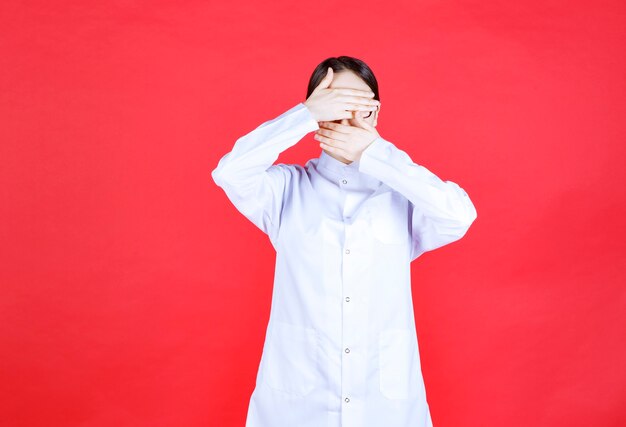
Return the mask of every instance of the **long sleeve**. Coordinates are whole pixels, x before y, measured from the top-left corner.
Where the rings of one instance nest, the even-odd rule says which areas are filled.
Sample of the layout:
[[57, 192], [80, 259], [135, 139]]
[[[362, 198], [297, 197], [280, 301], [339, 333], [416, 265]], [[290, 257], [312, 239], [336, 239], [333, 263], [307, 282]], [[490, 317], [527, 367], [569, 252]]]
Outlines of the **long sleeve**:
[[438, 248], [462, 238], [477, 217], [476, 209], [466, 192], [456, 183], [449, 181], [443, 181], [425, 167], [414, 163], [408, 154], [381, 137], [377, 137], [362, 153], [359, 164], [359, 170], [375, 177], [406, 197], [410, 203], [410, 207], [412, 242], [411, 261], [424, 252]]
[[280, 224], [280, 217], [285, 192], [291, 184], [292, 172], [289, 165], [281, 164], [273, 165], [280, 153], [295, 144], [309, 132], [319, 129], [319, 125], [308, 109], [302, 102], [275, 118], [265, 122], [249, 133], [237, 139], [232, 150], [220, 159], [217, 166], [211, 173], [213, 181], [225, 191], [226, 195], [236, 208], [240, 212], [265, 233], [274, 241]]

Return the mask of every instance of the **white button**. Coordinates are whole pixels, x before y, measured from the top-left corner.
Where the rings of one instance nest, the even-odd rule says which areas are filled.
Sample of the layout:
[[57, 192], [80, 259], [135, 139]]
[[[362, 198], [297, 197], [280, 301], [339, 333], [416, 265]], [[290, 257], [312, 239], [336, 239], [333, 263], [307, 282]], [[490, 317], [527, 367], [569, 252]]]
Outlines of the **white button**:
[[350, 351], [349, 347], [348, 349], [347, 347], [345, 350], [346, 353], [349, 353]]
[[348, 249], [346, 249], [345, 253], [348, 254], [350, 254], [350, 250]]
[[343, 184], [347, 184], [347, 180], [343, 179], [342, 182]]
[[350, 301], [350, 297], [348, 295], [345, 299], [346, 302], [349, 302]]
[[347, 397], [343, 400], [345, 400], [345, 402], [349, 402], [351, 400]]

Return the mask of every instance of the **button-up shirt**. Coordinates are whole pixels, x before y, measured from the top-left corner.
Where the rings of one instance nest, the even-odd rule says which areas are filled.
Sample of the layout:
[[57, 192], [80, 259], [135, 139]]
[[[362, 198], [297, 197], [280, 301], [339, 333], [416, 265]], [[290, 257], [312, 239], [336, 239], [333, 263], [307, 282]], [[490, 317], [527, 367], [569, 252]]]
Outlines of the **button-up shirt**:
[[431, 427], [432, 423], [422, 375], [411, 293], [410, 263], [424, 253], [462, 238], [478, 214], [466, 192], [454, 182], [443, 181], [388, 140], [377, 136], [363, 152], [359, 160], [346, 164], [323, 152], [303, 165], [275, 163], [279, 154], [320, 126], [304, 104], [300, 103], [279, 116], [262, 124], [236, 141], [231, 151], [223, 156], [211, 174], [216, 184], [222, 188], [236, 209], [265, 233], [276, 251], [276, 262], [270, 315], [254, 388], [248, 406], [246, 427]]

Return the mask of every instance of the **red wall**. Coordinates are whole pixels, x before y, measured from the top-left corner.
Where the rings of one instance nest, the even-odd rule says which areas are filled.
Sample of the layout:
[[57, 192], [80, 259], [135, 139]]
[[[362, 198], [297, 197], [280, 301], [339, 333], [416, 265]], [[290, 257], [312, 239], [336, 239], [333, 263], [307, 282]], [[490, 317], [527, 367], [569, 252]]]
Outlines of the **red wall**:
[[[418, 258], [413, 264], [413, 291], [424, 378], [435, 427], [626, 426], [626, 321], [625, 223], [626, 7], [623, 1], [429, 1], [295, 3], [282, 1], [261, 3], [144, 1], [126, 2], [4, 2], [0, 8], [0, 179], [2, 183], [0, 213], [0, 426], [243, 426], [259, 360], [270, 304], [274, 257], [268, 238], [236, 211], [210, 177], [210, 172], [240, 136], [304, 100], [311, 70], [326, 57], [346, 54], [366, 60], [378, 76], [382, 104], [378, 132], [443, 179], [460, 183], [476, 205], [479, 216], [464, 239]], [[310, 134], [278, 159], [301, 164], [321, 151]]]

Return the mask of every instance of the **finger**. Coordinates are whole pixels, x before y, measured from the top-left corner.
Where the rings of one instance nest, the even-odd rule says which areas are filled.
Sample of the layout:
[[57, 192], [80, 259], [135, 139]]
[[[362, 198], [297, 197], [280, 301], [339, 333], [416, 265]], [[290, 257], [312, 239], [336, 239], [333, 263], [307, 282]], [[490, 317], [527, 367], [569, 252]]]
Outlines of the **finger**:
[[312, 92], [316, 92], [322, 89], [327, 88], [329, 87], [332, 81], [333, 77], [333, 71], [332, 67], [328, 67], [326, 75], [315, 88]]
[[332, 130], [321, 128], [320, 129], [316, 131], [316, 135], [318, 135], [327, 138], [327, 139], [337, 141], [337, 143], [340, 143], [347, 142], [349, 138], [349, 134], [339, 132]]
[[332, 143], [332, 139], [330, 142], [322, 141], [319, 143], [320, 147], [325, 149], [329, 151], [330, 152], [339, 154], [345, 157], [348, 152], [342, 148]]
[[336, 112], [333, 120], [353, 119], [355, 112], [360, 111], [365, 111], [363, 112], [371, 111], [375, 111], [375, 107], [369, 106], [359, 106], [352, 104], [340, 105], [344, 109], [340, 112]]
[[342, 156], [343, 157], [347, 157], [348, 152], [347, 151], [340, 148], [335, 147], [327, 145], [324, 143], [320, 143], [320, 147], [329, 151], [329, 152], [336, 153]]
[[329, 136], [316, 133], [314, 137], [314, 139], [315, 139], [328, 145], [333, 146], [338, 148], [342, 148], [348, 143], [345, 140], [336, 138], [335, 136]]
[[371, 111], [375, 111], [379, 108], [378, 107], [377, 105], [367, 105], [356, 103], [345, 103], [340, 105], [345, 109], [343, 110], [356, 111], [365, 111], [363, 112]]
[[338, 96], [338, 100], [345, 102], [350, 102], [354, 104], [372, 105], [376, 107], [380, 104], [379, 100], [366, 97], [362, 96], [354, 96], [344, 95], [339, 97]]
[[339, 133], [343, 133], [347, 134], [351, 132], [350, 131], [351, 126], [345, 125], [340, 123], [328, 122], [321, 122], [324, 123], [320, 126], [321, 130], [322, 128], [326, 128]]
[[348, 89], [350, 88], [336, 88], [332, 90], [341, 95], [346, 95], [360, 97], [372, 98], [372, 97], [376, 95], [370, 90]]
[[353, 112], [352, 110], [351, 112], [349, 108], [344, 108], [341, 112], [337, 113], [337, 116], [332, 120], [338, 120], [349, 119], [353, 118]]
[[357, 115], [359, 114], [355, 115], [354, 122], [356, 126], [366, 130], [369, 130], [370, 128], [369, 124], [359, 115]]

